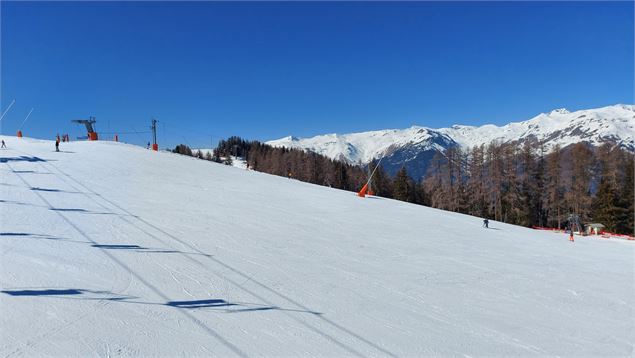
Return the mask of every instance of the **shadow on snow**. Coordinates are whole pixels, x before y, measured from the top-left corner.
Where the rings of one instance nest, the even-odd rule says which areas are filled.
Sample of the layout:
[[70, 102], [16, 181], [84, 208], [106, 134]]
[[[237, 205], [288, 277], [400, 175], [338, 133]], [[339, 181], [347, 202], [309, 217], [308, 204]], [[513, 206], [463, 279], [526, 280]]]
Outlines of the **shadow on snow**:
[[53, 173], [45, 172], [39, 172], [31, 170], [14, 170], [11, 172], [18, 174], [51, 174]]
[[60, 237], [49, 235], [30, 233], [20, 232], [0, 232], [0, 237], [15, 237], [20, 239], [27, 238], [33, 239], [56, 240], [73, 242], [82, 243], [88, 243], [85, 241], [73, 240], [68, 238]]
[[81, 192], [72, 191], [68, 191], [59, 189], [53, 189], [36, 187], [32, 187], [29, 189], [33, 191], [48, 192], [55, 192], [66, 193], [77, 194], [81, 194]]
[[147, 249], [138, 245], [130, 245], [114, 244], [108, 245], [110, 244], [93, 244], [90, 246], [103, 249], [137, 249], [142, 250]]
[[272, 306], [241, 302], [229, 302], [223, 299], [210, 299], [179, 301], [169, 301], [165, 303], [157, 303], [138, 301], [139, 297], [118, 294], [105, 291], [99, 291], [83, 289], [77, 289], [45, 288], [41, 289], [33, 288], [28, 289], [12, 290], [2, 290], [0, 292], [11, 296], [18, 297], [28, 296], [35, 297], [41, 296], [65, 299], [99, 300], [106, 301], [113, 301], [123, 303], [166, 306], [181, 309], [223, 308], [220, 312], [229, 313], [241, 313], [276, 310], [304, 313], [309, 313], [315, 315], [320, 315], [323, 313], [312, 311], [293, 309], [287, 309], [276, 306]]
[[179, 301], [170, 301], [165, 304], [168, 306], [182, 308], [197, 308], [216, 307], [220, 307], [235, 306], [236, 304], [228, 302], [222, 299], [207, 299], [205, 300]]
[[41, 290], [17, 290], [13, 291], [7, 290], [0, 291], [1, 292], [13, 296], [49, 296], [56, 295], [54, 296], [61, 295], [78, 295], [82, 294], [82, 290], [72, 289], [43, 289]]
[[0, 163], [17, 162], [46, 162], [51, 160], [47, 160], [34, 156], [19, 156], [17, 157], [1, 157], [0, 159]]

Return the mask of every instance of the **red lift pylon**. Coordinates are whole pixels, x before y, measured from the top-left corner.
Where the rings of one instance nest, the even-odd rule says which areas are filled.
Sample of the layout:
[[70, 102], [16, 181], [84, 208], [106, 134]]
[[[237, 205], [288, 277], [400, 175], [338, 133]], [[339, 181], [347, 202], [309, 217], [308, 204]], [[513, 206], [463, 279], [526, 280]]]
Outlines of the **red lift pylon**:
[[87, 134], [88, 140], [93, 141], [99, 140], [98, 139], [98, 137], [97, 132], [94, 131], [93, 124], [96, 123], [95, 117], [91, 117], [87, 120], [82, 119], [78, 120], [72, 120], [73, 123], [85, 124], [87, 130]]
[[153, 139], [152, 150], [154, 151], [158, 151], [158, 147], [156, 133], [156, 126], [157, 120], [153, 118], [152, 119], [152, 123], [151, 127], [153, 135]]

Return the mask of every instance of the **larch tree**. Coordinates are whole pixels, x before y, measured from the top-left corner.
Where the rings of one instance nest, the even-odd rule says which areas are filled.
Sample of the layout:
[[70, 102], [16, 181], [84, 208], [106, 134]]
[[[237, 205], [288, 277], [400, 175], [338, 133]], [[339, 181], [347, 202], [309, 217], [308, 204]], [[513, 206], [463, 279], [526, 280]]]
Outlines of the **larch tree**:
[[561, 149], [559, 145], [555, 145], [551, 153], [547, 156], [546, 165], [545, 185], [544, 186], [546, 193], [546, 207], [548, 214], [548, 218], [550, 225], [561, 228], [563, 211], [563, 190], [561, 182]]
[[598, 149], [598, 154], [600, 169], [600, 179], [598, 189], [593, 204], [593, 219], [598, 222], [604, 225], [608, 231], [615, 231], [618, 222], [619, 202], [617, 176], [617, 168], [614, 153], [611, 144], [606, 143]]

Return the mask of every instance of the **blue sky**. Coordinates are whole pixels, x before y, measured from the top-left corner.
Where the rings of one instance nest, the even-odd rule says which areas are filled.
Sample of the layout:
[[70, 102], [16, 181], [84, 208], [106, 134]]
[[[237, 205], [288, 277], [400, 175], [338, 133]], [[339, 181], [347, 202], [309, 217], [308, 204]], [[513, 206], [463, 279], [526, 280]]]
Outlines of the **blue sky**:
[[[237, 3], [213, 2], [85, 2], [1, 2], [1, 98], [3, 110], [13, 98], [17, 102], [1, 123], [2, 133], [13, 134], [31, 107], [36, 107], [23, 132], [30, 136], [51, 138], [56, 132], [83, 133], [70, 119], [96, 117], [98, 132], [148, 131], [151, 115], [159, 119], [159, 144], [172, 146], [183, 141], [192, 146], [209, 146], [210, 141], [235, 134], [250, 139], [270, 140], [288, 135], [307, 136], [336, 132], [341, 133], [420, 125], [438, 128], [455, 124], [501, 124], [525, 119], [556, 108], [579, 109], [634, 102], [633, 2], [487, 2], [465, 3], [406, 2], [396, 3], [279, 2]], [[147, 143], [150, 134], [121, 134], [123, 141]]]

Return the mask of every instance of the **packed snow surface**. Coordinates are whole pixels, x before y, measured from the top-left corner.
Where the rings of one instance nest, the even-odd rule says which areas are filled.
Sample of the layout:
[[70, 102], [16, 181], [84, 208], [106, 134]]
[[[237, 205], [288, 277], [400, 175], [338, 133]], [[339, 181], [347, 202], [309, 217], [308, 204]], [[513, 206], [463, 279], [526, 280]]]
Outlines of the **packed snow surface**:
[[492, 222], [487, 230], [478, 218], [375, 197], [363, 199], [351, 193], [173, 154], [112, 142], [63, 142], [59, 154], [51, 142], [2, 136], [9, 148], [0, 150], [0, 292], [0, 356], [379, 356], [632, 356], [634, 336], [634, 247], [631, 241], [578, 237], [573, 244], [563, 235]]
[[466, 149], [495, 141], [504, 142], [533, 139], [543, 142], [547, 151], [551, 150], [556, 143], [562, 147], [579, 142], [587, 142], [597, 146], [606, 141], [615, 142], [635, 152], [635, 106], [620, 104], [600, 108], [570, 112], [565, 109], [557, 109], [547, 113], [542, 113], [528, 120], [520, 122], [513, 122], [503, 126], [489, 124], [478, 126], [455, 125], [451, 127], [436, 129], [418, 126], [405, 129], [394, 129], [347, 134], [329, 134], [306, 138], [287, 137], [267, 142], [269, 145], [308, 150], [336, 159], [354, 163], [360, 162], [364, 164], [388, 154], [397, 149], [415, 145], [420, 150], [435, 149], [442, 150], [447, 149], [440, 144], [439, 137], [446, 138], [443, 142], [462, 147]]

